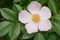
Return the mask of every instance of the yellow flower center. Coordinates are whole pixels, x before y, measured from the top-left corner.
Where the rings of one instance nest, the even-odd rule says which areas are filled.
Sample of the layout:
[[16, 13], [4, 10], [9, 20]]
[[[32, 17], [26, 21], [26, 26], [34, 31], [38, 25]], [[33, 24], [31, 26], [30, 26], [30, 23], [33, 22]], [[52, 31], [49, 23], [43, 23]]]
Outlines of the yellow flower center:
[[34, 14], [32, 18], [34, 20], [32, 21], [38, 22], [40, 20], [40, 16], [38, 14]]

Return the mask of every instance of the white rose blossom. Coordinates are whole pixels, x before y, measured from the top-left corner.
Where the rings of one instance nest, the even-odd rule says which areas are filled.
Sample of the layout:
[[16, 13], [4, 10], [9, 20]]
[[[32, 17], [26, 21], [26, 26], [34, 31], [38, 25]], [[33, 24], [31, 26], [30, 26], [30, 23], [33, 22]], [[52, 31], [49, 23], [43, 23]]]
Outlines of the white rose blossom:
[[36, 1], [32, 1], [28, 6], [28, 8], [27, 6], [28, 12], [27, 10], [23, 10], [20, 12], [18, 17], [20, 22], [24, 23], [25, 25], [25, 27], [27, 31], [27, 33], [32, 34], [30, 33], [38, 32], [38, 30], [43, 31], [47, 31], [51, 29], [52, 28], [52, 24], [49, 19], [51, 18], [51, 12], [49, 8], [45, 6], [41, 7], [41, 4], [40, 3]]

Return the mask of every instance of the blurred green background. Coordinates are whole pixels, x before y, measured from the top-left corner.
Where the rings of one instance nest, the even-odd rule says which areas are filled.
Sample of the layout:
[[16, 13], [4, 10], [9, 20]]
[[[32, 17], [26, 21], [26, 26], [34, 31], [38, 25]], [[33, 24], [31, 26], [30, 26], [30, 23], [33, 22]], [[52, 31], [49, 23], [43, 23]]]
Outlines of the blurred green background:
[[[23, 9], [26, 9], [27, 5], [32, 1], [35, 1], [33, 0], [0, 0], [0, 8], [10, 8], [11, 10], [11, 6], [12, 7], [14, 3], [19, 4], [20, 4]], [[59, 36], [54, 32], [53, 32], [48, 36], [52, 39], [48, 39], [51, 40], [60, 40], [60, 36]], [[60, 12], [60, 0], [51, 0], [54, 1], [55, 6], [56, 4], [57, 12]], [[5, 37], [0, 37], [0, 40], [8, 40], [9, 39], [7, 35], [3, 36]], [[43, 5], [49, 6], [47, 5], [48, 0], [44, 0], [47, 1], [46, 3], [43, 3], [39, 0], [34, 0], [37, 1], [41, 2], [42, 6]], [[4, 20], [2, 16], [1, 15], [0, 13], [0, 21], [3, 21]], [[44, 37], [45, 35], [47, 38], [48, 34], [47, 32], [46, 35], [44, 33]], [[21, 38], [19, 35], [17, 39], [22, 40], [19, 38]], [[33, 38], [29, 39], [27, 40], [33, 40], [31, 39]], [[56, 38], [57, 38], [58, 39], [56, 39]]]
[[6, 7], [9, 8], [12, 6], [13, 0], [0, 0], [0, 8]]

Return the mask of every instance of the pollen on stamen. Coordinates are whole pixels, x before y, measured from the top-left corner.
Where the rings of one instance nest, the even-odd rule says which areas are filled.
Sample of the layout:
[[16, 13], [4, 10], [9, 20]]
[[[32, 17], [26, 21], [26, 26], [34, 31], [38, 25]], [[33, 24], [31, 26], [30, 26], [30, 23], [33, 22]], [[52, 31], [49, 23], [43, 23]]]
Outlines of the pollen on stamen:
[[39, 14], [34, 14], [32, 18], [34, 22], [38, 22], [40, 19], [40, 18]]

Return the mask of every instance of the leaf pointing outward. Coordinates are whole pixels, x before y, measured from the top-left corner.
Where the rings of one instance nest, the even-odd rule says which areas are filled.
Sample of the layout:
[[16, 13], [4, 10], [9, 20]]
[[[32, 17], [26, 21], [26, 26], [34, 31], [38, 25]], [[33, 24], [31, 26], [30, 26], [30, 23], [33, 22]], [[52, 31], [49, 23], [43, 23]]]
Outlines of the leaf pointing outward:
[[10, 22], [8, 21], [4, 21], [0, 23], [0, 37], [6, 35], [9, 31], [11, 27], [10, 26]]
[[11, 25], [11, 31], [10, 29], [9, 34], [10, 40], [13, 40], [17, 38], [17, 37], [20, 33], [20, 23], [16, 22], [15, 22], [11, 23], [10, 27]]
[[0, 8], [1, 14], [2, 16], [8, 20], [14, 21], [17, 20], [17, 16], [15, 12], [7, 8], [2, 8], [1, 10]]

